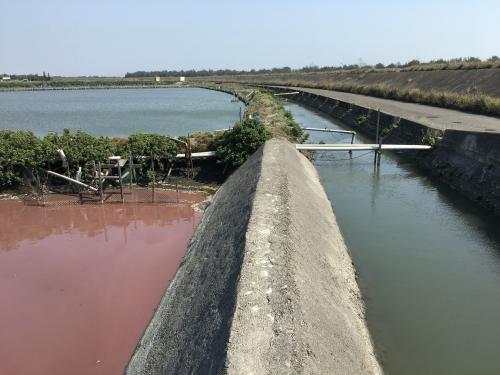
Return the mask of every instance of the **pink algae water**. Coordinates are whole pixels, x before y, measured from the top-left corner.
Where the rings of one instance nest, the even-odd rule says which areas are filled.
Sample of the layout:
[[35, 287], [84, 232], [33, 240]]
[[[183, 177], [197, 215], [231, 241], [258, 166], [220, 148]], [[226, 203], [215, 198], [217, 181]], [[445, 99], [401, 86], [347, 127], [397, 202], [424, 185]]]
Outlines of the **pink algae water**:
[[[0, 374], [18, 375], [37, 374], [63, 375], [72, 374], [122, 374], [126, 365], [164, 292], [173, 278], [201, 216], [190, 204], [174, 205], [134, 204], [67, 206], [52, 208], [30, 207], [16, 201], [0, 201]], [[196, 203], [204, 199], [202, 195], [184, 194], [182, 198]]]

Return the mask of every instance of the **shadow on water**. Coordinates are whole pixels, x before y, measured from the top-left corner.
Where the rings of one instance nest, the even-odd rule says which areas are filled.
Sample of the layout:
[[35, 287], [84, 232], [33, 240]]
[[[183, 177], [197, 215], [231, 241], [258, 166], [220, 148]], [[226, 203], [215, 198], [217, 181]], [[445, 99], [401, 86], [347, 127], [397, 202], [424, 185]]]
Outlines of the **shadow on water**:
[[[489, 374], [500, 373], [500, 323], [500, 220], [444, 185], [422, 175], [416, 167], [394, 155], [384, 154], [379, 169], [373, 167], [373, 152], [349, 159], [348, 153], [318, 153], [314, 162], [326, 192], [330, 199], [359, 275], [358, 281], [366, 303], [368, 324], [379, 357], [386, 372], [392, 374]], [[325, 117], [296, 105], [290, 104], [289, 108], [300, 125], [319, 127], [342, 128]], [[328, 143], [340, 143], [341, 139], [311, 133], [311, 143], [322, 139]], [[357, 143], [365, 141], [363, 137], [358, 137]]]

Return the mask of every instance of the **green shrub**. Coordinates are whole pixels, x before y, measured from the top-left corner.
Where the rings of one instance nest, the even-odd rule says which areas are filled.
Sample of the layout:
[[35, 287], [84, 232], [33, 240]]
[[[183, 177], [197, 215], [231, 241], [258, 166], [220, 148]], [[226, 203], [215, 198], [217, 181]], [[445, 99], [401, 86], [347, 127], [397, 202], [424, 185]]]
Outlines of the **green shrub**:
[[[46, 169], [55, 169], [61, 165], [61, 159], [57, 149], [63, 149], [68, 165], [68, 171], [73, 177], [81, 166], [83, 180], [91, 178], [92, 166], [90, 162], [95, 161], [107, 162], [109, 156], [116, 155], [127, 157], [131, 153], [135, 156], [147, 156], [154, 155], [155, 169], [163, 171], [166, 163], [174, 161], [180, 144], [168, 137], [157, 134], [145, 134], [137, 133], [132, 135], [127, 139], [112, 139], [108, 137], [96, 137], [82, 131], [72, 133], [66, 128], [62, 134], [50, 133], [41, 139], [36, 137], [32, 132], [5, 130], [0, 130], [0, 189], [14, 188], [23, 183], [23, 175], [40, 167]], [[144, 162], [143, 169], [146, 176], [152, 162], [148, 159]]]
[[115, 155], [117, 149], [116, 144], [110, 137], [96, 137], [82, 131], [71, 133], [68, 129], [64, 129], [63, 134], [50, 133], [43, 138], [42, 143], [44, 151], [44, 162], [48, 165], [59, 164], [61, 160], [57, 150], [62, 149], [66, 156], [70, 175], [75, 175], [79, 167], [82, 167], [84, 177], [90, 177], [91, 173], [91, 167], [87, 162], [94, 161], [98, 161], [105, 162], [109, 156]]
[[356, 117], [356, 124], [358, 125], [362, 125], [366, 122], [367, 118], [367, 116], [361, 116], [363, 115]]
[[161, 160], [167, 160], [170, 162], [174, 161], [179, 148], [179, 143], [173, 140], [172, 138], [158, 134], [135, 133], [129, 136], [127, 145], [125, 147], [125, 152], [133, 155], [148, 156], [153, 155], [155, 160], [159, 162]]
[[232, 129], [225, 132], [218, 136], [214, 141], [212, 147], [216, 147], [215, 148], [219, 157], [219, 161], [228, 167], [236, 167], [244, 163], [250, 155], [251, 155], [266, 141], [272, 136], [263, 123], [256, 123], [253, 119], [248, 119], [244, 121], [237, 123]]
[[31, 131], [25, 131], [0, 130], [0, 188], [7, 188], [14, 187], [22, 183], [23, 177], [23, 173], [27, 170], [41, 165], [44, 159], [44, 149], [41, 140], [35, 136]]
[[153, 157], [154, 172], [151, 168], [152, 167], [150, 158], [142, 159], [140, 175], [145, 176], [145, 179], [141, 182], [147, 183], [157, 178], [155, 171], [165, 171], [167, 164], [175, 161], [180, 144], [169, 137], [158, 134], [136, 133], [129, 136], [127, 145], [124, 148], [124, 153], [139, 156]]
[[291, 118], [287, 117], [287, 122], [285, 128], [285, 130], [287, 134], [295, 139], [299, 142], [303, 141], [304, 139], [304, 132], [298, 123], [295, 122], [291, 116]]
[[390, 128], [384, 128], [381, 133], [381, 137], [385, 137], [390, 134], [390, 133], [392, 129]]
[[431, 131], [428, 131], [423, 135], [422, 139], [422, 143], [425, 145], [434, 146], [436, 142], [436, 135], [435, 133]]

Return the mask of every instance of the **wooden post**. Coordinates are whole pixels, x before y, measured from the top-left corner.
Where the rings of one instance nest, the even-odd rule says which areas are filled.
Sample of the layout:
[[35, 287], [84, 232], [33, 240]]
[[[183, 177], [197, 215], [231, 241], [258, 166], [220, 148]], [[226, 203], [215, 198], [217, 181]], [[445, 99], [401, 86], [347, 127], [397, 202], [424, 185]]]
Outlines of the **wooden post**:
[[103, 182], [102, 175], [101, 162], [99, 161], [97, 166], [98, 178], [99, 185], [100, 201], [102, 205], [104, 201], [103, 196]]
[[380, 166], [381, 156], [381, 144], [382, 142], [380, 138], [379, 143], [379, 148], [376, 153], [377, 157], [377, 166]]
[[119, 182], [120, 186], [120, 190], [121, 200], [123, 204], [124, 202], [123, 187], [122, 176], [122, 172], [120, 162], [120, 160], [117, 161], [117, 162]]
[[133, 161], [132, 154], [130, 154], [129, 159], [129, 186], [131, 193], [132, 191], [132, 180], [134, 169], [133, 165]]
[[186, 151], [185, 156], [186, 160], [187, 176], [188, 178], [192, 178], [193, 176], [193, 170], [192, 155], [191, 151], [190, 134], [188, 134], [186, 145]]
[[153, 178], [152, 185], [152, 203], [154, 203], [155, 199], [155, 180], [154, 163], [154, 158], [152, 152], [151, 154], [151, 162], [152, 180]]
[[[351, 137], [351, 145], [353, 144], [355, 136], [354, 132]], [[352, 150], [351, 151], [350, 149], [349, 154], [352, 159]]]
[[[380, 120], [380, 109], [378, 109], [377, 116], [376, 133], [376, 143], [380, 144], [379, 143], [379, 138]], [[379, 150], [375, 151], [374, 160], [374, 164], [378, 163], [377, 162], [378, 154], [380, 149], [379, 147]]]

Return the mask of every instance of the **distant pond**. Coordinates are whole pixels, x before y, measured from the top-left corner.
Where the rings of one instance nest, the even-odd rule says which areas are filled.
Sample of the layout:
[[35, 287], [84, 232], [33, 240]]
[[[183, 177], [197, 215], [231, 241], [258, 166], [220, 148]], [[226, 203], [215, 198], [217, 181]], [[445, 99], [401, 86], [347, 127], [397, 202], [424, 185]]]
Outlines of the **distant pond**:
[[159, 89], [116, 89], [104, 90], [100, 89], [80, 90], [0, 92], [0, 129], [31, 130], [38, 136], [43, 136], [52, 131], [61, 132], [65, 127], [73, 131], [82, 130], [94, 135], [115, 136], [126, 136], [135, 132], [151, 132], [176, 136], [203, 130], [215, 130], [231, 126], [238, 120], [240, 108], [244, 106], [242, 102], [231, 102], [231, 96], [220, 92], [197, 88], [163, 88]]

